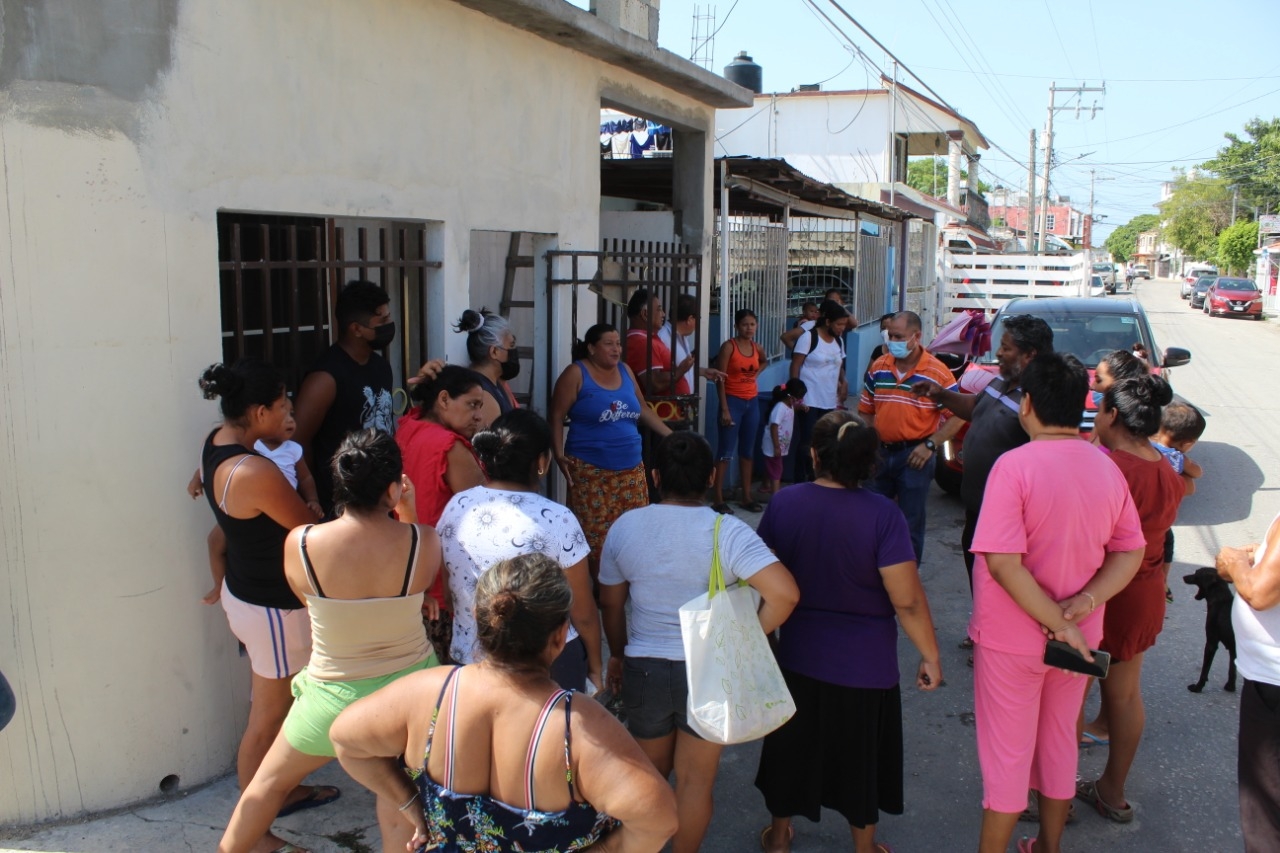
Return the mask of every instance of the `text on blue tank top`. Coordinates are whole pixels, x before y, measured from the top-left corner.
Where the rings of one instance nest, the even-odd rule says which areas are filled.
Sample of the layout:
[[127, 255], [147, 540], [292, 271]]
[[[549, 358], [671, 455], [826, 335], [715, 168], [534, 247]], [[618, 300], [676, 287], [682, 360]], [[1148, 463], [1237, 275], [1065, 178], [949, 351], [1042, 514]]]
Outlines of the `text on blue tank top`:
[[641, 462], [641, 440], [638, 428], [641, 404], [630, 376], [621, 365], [622, 383], [618, 389], [606, 389], [599, 385], [581, 362], [575, 362], [582, 376], [582, 386], [569, 412], [570, 424], [565, 450], [568, 454], [599, 468], [610, 470], [629, 470]]

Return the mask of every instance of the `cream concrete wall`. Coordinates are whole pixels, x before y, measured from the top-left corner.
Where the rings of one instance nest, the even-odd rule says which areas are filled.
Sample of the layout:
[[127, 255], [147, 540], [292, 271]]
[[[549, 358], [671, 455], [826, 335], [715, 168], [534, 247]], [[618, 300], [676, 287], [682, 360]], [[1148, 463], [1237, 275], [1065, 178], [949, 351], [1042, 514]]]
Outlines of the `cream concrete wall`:
[[[174, 21], [153, 81], [136, 97], [50, 75], [6, 80], [0, 94], [0, 155], [3, 159], [0, 258], [0, 560], [0, 609], [12, 624], [0, 637], [0, 665], [18, 693], [18, 716], [0, 738], [0, 823], [23, 823], [108, 808], [151, 796], [171, 773], [186, 787], [230, 771], [247, 708], [248, 669], [219, 611], [198, 601], [208, 584], [203, 539], [211, 523], [209, 510], [183, 493], [204, 434], [218, 420], [215, 404], [200, 400], [195, 377], [221, 354], [215, 214], [220, 209], [442, 222], [435, 247], [443, 265], [431, 339], [461, 361], [464, 344], [444, 328], [467, 304], [471, 229], [552, 233], [559, 248], [592, 249], [599, 238], [598, 110], [605, 92], [612, 103], [635, 103], [686, 128], [709, 129], [712, 111], [685, 96], [443, 0], [173, 0]], [[566, 364], [570, 341], [544, 329], [539, 339], [557, 362]], [[55, 0], [4, 0], [11, 22], [16, 7], [56, 5]]]

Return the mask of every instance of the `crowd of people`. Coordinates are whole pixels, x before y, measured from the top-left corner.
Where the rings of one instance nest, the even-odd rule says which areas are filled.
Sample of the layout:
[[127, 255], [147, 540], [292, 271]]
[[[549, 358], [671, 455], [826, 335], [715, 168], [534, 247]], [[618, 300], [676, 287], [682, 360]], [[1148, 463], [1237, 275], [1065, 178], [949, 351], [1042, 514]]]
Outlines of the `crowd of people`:
[[[1077, 359], [1053, 352], [1053, 330], [1036, 317], [1008, 317], [996, 354], [999, 375], [972, 394], [923, 348], [920, 318], [908, 311], [883, 318], [884, 350], [865, 370], [854, 412], [847, 409], [844, 332], [854, 319], [839, 301], [826, 300], [790, 335], [790, 377], [760, 410], [755, 314], [741, 311], [713, 366], [699, 367], [687, 339], [697, 307], [683, 302], [663, 335], [664, 306], [644, 290], [631, 301], [627, 334], [605, 323], [589, 328], [555, 385], [548, 418], [518, 405], [507, 383], [519, 373], [515, 336], [503, 317], [468, 309], [455, 328], [467, 336], [468, 368], [428, 362], [412, 380], [412, 410], [392, 420], [389, 369], [379, 352], [395, 333], [379, 287], [355, 281], [337, 299], [338, 340], [304, 379], [294, 405], [278, 372], [258, 360], [211, 366], [199, 379], [205, 398], [220, 400], [223, 422], [205, 438], [191, 496], [205, 495], [218, 523], [209, 543], [212, 592], [251, 661], [252, 705], [236, 763], [242, 793], [218, 850], [287, 853], [301, 850], [270, 830], [276, 817], [334, 802], [340, 790], [303, 781], [333, 757], [374, 795], [384, 850], [605, 851], [698, 851], [709, 827], [722, 748], [691, 726], [680, 606], [706, 591], [714, 562], [728, 584], [746, 583], [759, 595], [758, 619], [796, 706], [792, 718], [764, 737], [755, 782], [763, 797], [761, 847], [770, 853], [790, 851], [798, 815], [817, 822], [824, 806], [847, 820], [856, 853], [890, 851], [875, 831], [881, 814], [902, 814], [904, 765], [899, 627], [920, 657], [908, 667], [921, 692], [943, 684], [938, 638], [918, 568], [925, 538], [921, 478], [931, 469], [946, 410], [967, 422], [963, 544], [974, 604], [964, 646], [972, 648], [977, 749], [983, 782], [980, 852], [1006, 851], [1020, 819], [1039, 820], [1039, 834], [1017, 841], [1019, 852], [1057, 853], [1075, 799], [1117, 823], [1134, 819], [1125, 788], [1143, 732], [1142, 661], [1162, 629], [1175, 515], [1202, 470], [1188, 457], [1205, 420], [1130, 352], [1110, 353], [1095, 373], [1093, 442], [1079, 434], [1091, 377]], [[1280, 545], [1269, 541], [1220, 554], [1219, 571], [1241, 591], [1235, 606], [1244, 687], [1240, 766], [1242, 821], [1249, 850], [1280, 849]], [[715, 382], [721, 405], [717, 452], [699, 432], [670, 427], [646, 402], [646, 395], [690, 395], [699, 377]], [[1064, 671], [1045, 643], [1052, 640], [1083, 669], [1110, 657], [1097, 719], [1083, 719], [1089, 681]], [[739, 507], [764, 510], [756, 530], [733, 515], [722, 483], [735, 456], [744, 485]], [[1107, 767], [1098, 779], [1077, 778], [1080, 743], [1108, 743]], [[768, 505], [760, 508], [750, 490], [755, 433], [763, 433]], [[569, 489], [564, 506], [541, 494], [554, 462]], [[620, 698], [620, 710], [585, 698], [602, 689]], [[784, 457], [795, 459], [793, 484], [782, 489]]]

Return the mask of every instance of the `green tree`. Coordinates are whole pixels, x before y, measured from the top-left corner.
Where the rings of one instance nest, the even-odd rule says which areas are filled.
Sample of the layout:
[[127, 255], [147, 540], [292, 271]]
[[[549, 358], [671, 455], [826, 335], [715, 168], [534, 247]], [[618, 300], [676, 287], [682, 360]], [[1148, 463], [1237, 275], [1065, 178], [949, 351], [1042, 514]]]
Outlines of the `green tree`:
[[1127, 223], [1115, 229], [1107, 238], [1103, 245], [1119, 264], [1126, 262], [1135, 254], [1138, 235], [1142, 232], [1157, 229], [1160, 225], [1159, 215], [1151, 214], [1143, 214], [1133, 218]]
[[[947, 159], [940, 157], [924, 157], [908, 161], [907, 174], [904, 182], [909, 186], [921, 192], [937, 198], [945, 198], [947, 189], [948, 166]], [[979, 192], [985, 196], [992, 186], [979, 179]], [[968, 171], [961, 169], [961, 179], [968, 181]]]
[[1229, 273], [1244, 274], [1248, 269], [1253, 259], [1253, 253], [1257, 245], [1258, 233], [1258, 226], [1257, 222], [1239, 221], [1222, 231], [1218, 238], [1217, 261], [1220, 267], [1225, 267]]
[[1171, 196], [1159, 205], [1163, 222], [1163, 232], [1165, 239], [1191, 257], [1201, 259], [1215, 257], [1218, 247], [1217, 236], [1231, 224], [1232, 192], [1226, 180], [1219, 177], [1184, 176], [1176, 178]]
[[1273, 118], [1266, 121], [1256, 118], [1245, 124], [1244, 129], [1247, 139], [1231, 132], [1223, 135], [1230, 143], [1220, 150], [1215, 158], [1203, 164], [1203, 168], [1213, 172], [1227, 183], [1239, 188], [1241, 206], [1247, 208], [1256, 206], [1267, 212], [1280, 211], [1280, 118]]

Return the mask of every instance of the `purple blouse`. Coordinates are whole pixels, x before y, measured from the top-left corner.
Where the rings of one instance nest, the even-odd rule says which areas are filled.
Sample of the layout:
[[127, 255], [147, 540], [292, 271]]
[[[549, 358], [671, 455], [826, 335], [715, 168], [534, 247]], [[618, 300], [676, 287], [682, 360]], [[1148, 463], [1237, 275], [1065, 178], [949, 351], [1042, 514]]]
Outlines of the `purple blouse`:
[[781, 629], [777, 653], [779, 664], [785, 669], [840, 686], [888, 690], [899, 683], [895, 611], [880, 576], [880, 568], [916, 560], [906, 521], [895, 502], [863, 489], [832, 489], [808, 483], [786, 487], [770, 501], [758, 528], [759, 535], [794, 576], [801, 593], [800, 602]]

